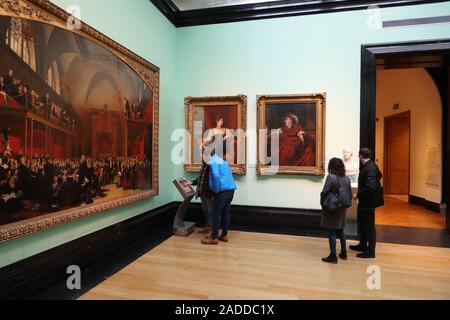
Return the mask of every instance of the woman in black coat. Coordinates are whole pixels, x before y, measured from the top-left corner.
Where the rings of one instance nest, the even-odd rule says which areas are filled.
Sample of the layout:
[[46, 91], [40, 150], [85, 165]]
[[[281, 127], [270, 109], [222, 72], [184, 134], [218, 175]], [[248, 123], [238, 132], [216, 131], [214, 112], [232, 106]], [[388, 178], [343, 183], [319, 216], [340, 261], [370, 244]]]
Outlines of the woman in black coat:
[[345, 166], [342, 160], [338, 158], [334, 158], [330, 160], [328, 168], [329, 174], [327, 177], [321, 196], [322, 213], [321, 220], [321, 227], [325, 228], [329, 230], [329, 237], [330, 255], [327, 257], [321, 260], [328, 263], [337, 263], [336, 247], [336, 239], [339, 235], [341, 246], [341, 252], [339, 256], [342, 260], [347, 260], [346, 241], [346, 236], [344, 231], [345, 227], [346, 213], [346, 208], [342, 207], [331, 210], [323, 205], [330, 193], [338, 194], [340, 188], [345, 190], [351, 201], [351, 196], [352, 192], [351, 187], [351, 181], [345, 174]]

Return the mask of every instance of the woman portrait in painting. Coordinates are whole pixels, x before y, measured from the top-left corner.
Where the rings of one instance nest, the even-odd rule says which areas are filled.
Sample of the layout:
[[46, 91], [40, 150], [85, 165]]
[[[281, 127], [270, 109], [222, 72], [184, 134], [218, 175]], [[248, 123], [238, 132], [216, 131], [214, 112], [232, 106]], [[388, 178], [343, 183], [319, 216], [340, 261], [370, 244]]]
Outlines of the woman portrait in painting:
[[[229, 134], [229, 129], [224, 126], [224, 117], [220, 114], [216, 116], [216, 126], [213, 128], [208, 128], [206, 132], [206, 137], [202, 146], [206, 146], [212, 143], [220, 143], [221, 140], [223, 144], [223, 148], [221, 156], [223, 156], [223, 159], [227, 161], [227, 160], [234, 161], [231, 156], [230, 151], [231, 150], [227, 150], [227, 144], [232, 143], [233, 136]], [[220, 151], [219, 149], [215, 152]]]
[[315, 154], [313, 150], [314, 138], [306, 133], [303, 127], [299, 125], [299, 119], [294, 113], [289, 113], [284, 116], [284, 127], [278, 129], [279, 137], [279, 162], [280, 166], [315, 166]]
[[188, 141], [192, 141], [188, 147], [190, 150], [190, 163], [184, 165], [185, 172], [200, 172], [202, 165], [202, 155], [203, 151], [207, 146], [208, 152], [216, 151], [214, 152], [226, 161], [231, 166], [233, 173], [242, 174], [246, 174], [246, 138], [245, 134], [246, 126], [246, 110], [247, 100], [246, 96], [240, 95], [235, 96], [205, 97], [185, 97], [186, 124], [186, 129], [190, 137]]

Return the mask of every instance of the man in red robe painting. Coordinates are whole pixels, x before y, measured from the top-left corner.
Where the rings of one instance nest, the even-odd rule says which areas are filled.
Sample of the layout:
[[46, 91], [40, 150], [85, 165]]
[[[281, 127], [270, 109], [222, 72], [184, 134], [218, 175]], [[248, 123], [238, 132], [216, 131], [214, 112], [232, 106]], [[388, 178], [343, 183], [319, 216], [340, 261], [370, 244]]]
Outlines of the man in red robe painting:
[[279, 145], [279, 166], [315, 166], [315, 154], [313, 149], [313, 145], [315, 142], [313, 137], [309, 136], [299, 124], [299, 120], [297, 116], [289, 112], [284, 118], [284, 127], [279, 129], [280, 144]]

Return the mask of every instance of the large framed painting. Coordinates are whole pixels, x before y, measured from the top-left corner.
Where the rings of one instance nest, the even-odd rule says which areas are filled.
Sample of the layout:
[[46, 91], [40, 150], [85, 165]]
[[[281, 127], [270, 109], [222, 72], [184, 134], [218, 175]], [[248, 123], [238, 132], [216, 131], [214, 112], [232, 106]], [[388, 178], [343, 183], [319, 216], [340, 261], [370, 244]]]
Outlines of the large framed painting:
[[158, 195], [158, 138], [159, 72], [158, 68], [46, 0], [0, 0], [0, 206], [0, 241], [4, 241], [137, 201]]
[[207, 150], [212, 150], [228, 162], [233, 173], [241, 175], [246, 175], [246, 121], [247, 97], [243, 95], [235, 96], [207, 97], [185, 97], [185, 111], [186, 129], [189, 136], [186, 140], [186, 162], [184, 166], [186, 172], [199, 172], [202, 165], [203, 153]]
[[320, 94], [264, 96], [257, 96], [258, 120], [258, 155], [257, 172], [262, 175], [285, 174], [298, 174], [320, 176], [325, 175], [324, 166], [325, 120], [326, 96], [324, 92]]

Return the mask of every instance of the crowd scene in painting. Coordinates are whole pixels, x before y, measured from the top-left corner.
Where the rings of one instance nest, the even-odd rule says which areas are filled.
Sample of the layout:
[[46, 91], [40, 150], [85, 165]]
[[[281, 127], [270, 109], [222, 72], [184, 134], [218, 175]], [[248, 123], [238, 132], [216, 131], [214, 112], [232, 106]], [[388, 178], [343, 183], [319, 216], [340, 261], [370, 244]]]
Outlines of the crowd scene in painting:
[[9, 106], [13, 103], [9, 100], [12, 99], [16, 102], [30, 111], [53, 122], [57, 123], [67, 129], [76, 130], [76, 119], [70, 116], [68, 111], [54, 102], [53, 102], [49, 93], [42, 96], [35, 90], [31, 89], [28, 85], [23, 84], [21, 80], [14, 77], [14, 72], [11, 68], [6, 75], [0, 75], [0, 106], [3, 105]]
[[54, 211], [84, 203], [93, 203], [95, 199], [104, 197], [108, 191], [107, 185], [113, 185], [124, 190], [150, 189], [150, 161], [146, 159], [142, 160], [139, 156], [125, 157], [117, 157], [109, 156], [100, 160], [82, 156], [78, 159], [68, 159], [64, 160], [52, 159], [47, 155], [35, 155], [31, 158], [27, 158], [21, 154], [14, 155], [6, 148], [0, 155], [0, 211], [14, 212], [23, 209], [46, 211]]

